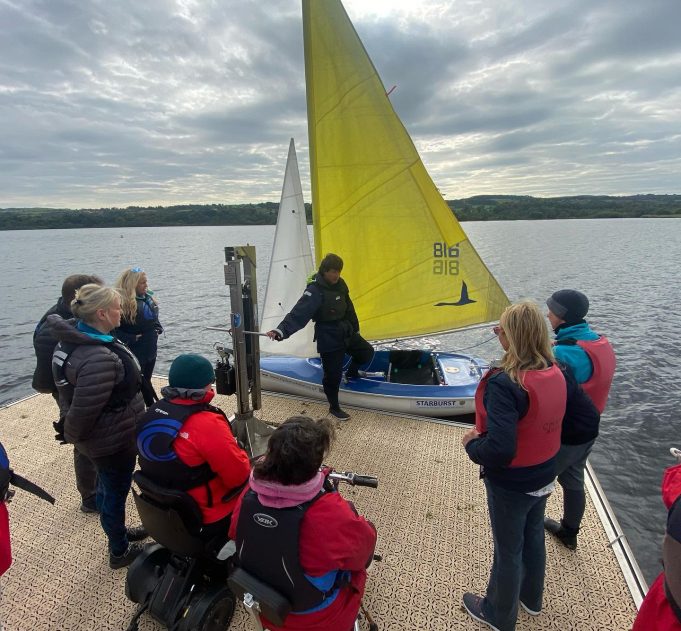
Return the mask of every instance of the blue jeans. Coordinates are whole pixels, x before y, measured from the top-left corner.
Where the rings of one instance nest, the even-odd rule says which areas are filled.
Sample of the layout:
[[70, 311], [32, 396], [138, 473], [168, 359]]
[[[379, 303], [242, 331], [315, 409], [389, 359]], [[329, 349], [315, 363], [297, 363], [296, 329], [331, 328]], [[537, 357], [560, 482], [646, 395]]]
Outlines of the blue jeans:
[[538, 497], [504, 489], [485, 478], [488, 505], [494, 545], [494, 557], [486, 595], [482, 605], [484, 616], [502, 631], [514, 631], [516, 624], [519, 598], [529, 608], [535, 611], [541, 610], [543, 593], [545, 568], [544, 513], [548, 496]]
[[562, 445], [556, 457], [556, 470], [559, 483], [563, 489], [563, 516], [562, 521], [564, 526], [576, 534], [579, 530], [585, 510], [586, 501], [584, 487], [584, 474], [586, 462], [594, 444], [595, 439], [580, 445]]
[[128, 547], [127, 533], [125, 519], [125, 510], [126, 500], [131, 487], [133, 470], [135, 466], [136, 456], [132, 455], [124, 455], [114, 461], [110, 459], [102, 460], [96, 459], [95, 463], [97, 470], [97, 507], [100, 513], [100, 521], [103, 529], [108, 539], [110, 552], [117, 556], [124, 554]]

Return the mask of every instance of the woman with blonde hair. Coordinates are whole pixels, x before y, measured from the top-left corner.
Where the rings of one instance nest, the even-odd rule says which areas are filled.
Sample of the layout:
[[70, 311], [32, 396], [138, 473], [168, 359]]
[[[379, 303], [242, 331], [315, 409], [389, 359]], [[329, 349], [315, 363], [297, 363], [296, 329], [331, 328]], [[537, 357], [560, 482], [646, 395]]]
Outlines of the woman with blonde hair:
[[121, 273], [115, 284], [121, 296], [121, 306], [122, 312], [121, 323], [115, 332], [116, 336], [127, 345], [137, 358], [140, 364], [144, 381], [142, 390], [145, 403], [148, 406], [158, 399], [151, 384], [151, 379], [157, 356], [157, 340], [163, 329], [158, 318], [158, 304], [152, 293], [148, 288], [147, 275], [141, 267], [134, 267], [125, 270]]
[[135, 430], [137, 418], [144, 412], [144, 403], [140, 393], [141, 377], [138, 361], [127, 347], [110, 334], [120, 324], [121, 304], [119, 293], [113, 288], [88, 283], [76, 291], [70, 310], [77, 320], [65, 320], [56, 314], [48, 316], [47, 323], [58, 342], [53, 355], [53, 376], [59, 392], [60, 413], [64, 418], [64, 438], [93, 461], [97, 472], [97, 486], [96, 505], [100, 515], [101, 524], [109, 542], [109, 564], [113, 569], [127, 566], [141, 551], [141, 546], [132, 542], [147, 537], [142, 527], [125, 528], [125, 506], [136, 461]]
[[531, 302], [523, 302], [509, 306], [503, 313], [495, 330], [504, 353], [499, 366], [491, 369], [482, 379], [476, 393], [476, 426], [465, 434], [462, 441], [471, 460], [480, 465], [485, 484], [494, 546], [494, 559], [485, 597], [469, 593], [463, 595], [463, 606], [473, 618], [498, 631], [514, 631], [519, 604], [531, 615], [538, 615], [541, 611], [545, 569], [544, 514], [547, 498], [554, 488], [555, 458], [560, 446], [562, 420], [565, 414], [568, 391], [565, 378], [553, 357], [548, 328], [537, 305]]

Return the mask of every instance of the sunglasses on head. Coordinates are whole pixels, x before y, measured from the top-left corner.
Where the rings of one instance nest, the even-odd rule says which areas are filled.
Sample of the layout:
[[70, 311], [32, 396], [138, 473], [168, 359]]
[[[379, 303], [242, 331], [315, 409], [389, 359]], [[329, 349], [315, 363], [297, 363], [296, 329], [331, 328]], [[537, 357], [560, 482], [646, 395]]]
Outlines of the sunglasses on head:
[[131, 272], [136, 273], [142, 273], [144, 270], [140, 267], [133, 267], [135, 268], [131, 268]]

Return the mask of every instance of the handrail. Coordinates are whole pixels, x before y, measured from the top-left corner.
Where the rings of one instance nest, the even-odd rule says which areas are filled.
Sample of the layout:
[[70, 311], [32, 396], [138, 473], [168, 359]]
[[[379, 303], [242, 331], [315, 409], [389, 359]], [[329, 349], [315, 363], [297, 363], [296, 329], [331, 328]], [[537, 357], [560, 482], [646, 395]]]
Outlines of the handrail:
[[622, 530], [611, 506], [602, 488], [590, 463], [587, 460], [585, 482], [609, 541], [633, 599], [638, 610], [648, 590], [648, 586], [628, 542], [626, 535]]

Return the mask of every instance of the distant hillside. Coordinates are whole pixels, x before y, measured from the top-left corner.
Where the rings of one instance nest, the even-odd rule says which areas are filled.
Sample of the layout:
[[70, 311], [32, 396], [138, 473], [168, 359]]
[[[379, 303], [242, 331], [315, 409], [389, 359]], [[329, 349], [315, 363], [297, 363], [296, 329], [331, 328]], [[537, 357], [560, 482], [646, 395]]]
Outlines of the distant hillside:
[[84, 209], [14, 208], [0, 209], [0, 230], [30, 229], [134, 227], [198, 225], [264, 225], [277, 223], [278, 204], [270, 202], [265, 203], [229, 205], [220, 204], [206, 205], [188, 205], [143, 207]]
[[[227, 205], [223, 204], [140, 207], [87, 209], [11, 208], [0, 209], [0, 230], [71, 228], [203, 225], [264, 225], [276, 223], [278, 204], [269, 202], [254, 204]], [[483, 195], [446, 201], [459, 220], [466, 221], [590, 218], [645, 217], [681, 217], [681, 195], [638, 195], [623, 197], [599, 196], [585, 196], [542, 198], [527, 196], [495, 195]], [[310, 204], [306, 205], [308, 222], [312, 222]]]
[[544, 198], [537, 198], [529, 196], [483, 195], [468, 198], [448, 201], [447, 203], [461, 221], [474, 220], [478, 221], [493, 220], [595, 218], [655, 217], [681, 216], [681, 195], [638, 195], [622, 197], [604, 196], [583, 196]]

